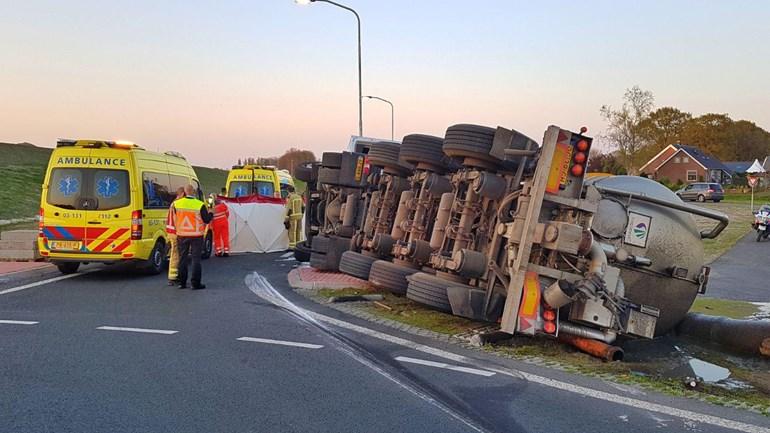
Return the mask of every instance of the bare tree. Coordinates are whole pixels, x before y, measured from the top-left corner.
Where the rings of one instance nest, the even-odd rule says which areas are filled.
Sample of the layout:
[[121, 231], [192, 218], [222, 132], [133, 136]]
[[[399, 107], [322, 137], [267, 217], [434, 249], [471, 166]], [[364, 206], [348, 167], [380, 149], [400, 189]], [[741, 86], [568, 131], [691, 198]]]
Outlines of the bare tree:
[[648, 144], [643, 129], [643, 123], [650, 113], [654, 106], [654, 97], [652, 92], [643, 90], [637, 85], [625, 91], [622, 108], [616, 110], [608, 105], [603, 105], [600, 110], [601, 115], [607, 122], [607, 128], [602, 137], [610, 146], [617, 148], [620, 161], [630, 174], [638, 174], [638, 168], [641, 164], [637, 157], [642, 149]]

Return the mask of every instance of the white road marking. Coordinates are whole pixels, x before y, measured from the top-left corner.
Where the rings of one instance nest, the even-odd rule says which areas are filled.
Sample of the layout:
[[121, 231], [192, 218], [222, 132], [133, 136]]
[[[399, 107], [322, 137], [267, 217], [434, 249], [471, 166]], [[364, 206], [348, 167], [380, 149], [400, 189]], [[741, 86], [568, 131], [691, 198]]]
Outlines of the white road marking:
[[286, 309], [294, 314], [307, 323], [315, 326], [337, 342], [335, 348], [371, 370], [409, 392], [421, 400], [437, 408], [464, 425], [470, 430], [480, 433], [488, 433], [489, 431], [446, 405], [429, 394], [402, 380], [361, 354], [359, 349], [353, 347], [336, 333], [310, 315], [310, 312], [297, 306], [289, 301], [273, 287], [267, 279], [255, 272], [246, 277], [246, 285], [257, 296], [275, 305]]
[[482, 376], [489, 377], [495, 375], [496, 373], [490, 371], [482, 370], [466, 367], [452, 365], [443, 363], [420, 359], [401, 356], [399, 356], [394, 359], [401, 362], [416, 364], [439, 368]]
[[7, 294], [23, 290], [36, 287], [47, 284], [81, 276], [98, 270], [100, 269], [89, 269], [78, 273], [72, 274], [63, 275], [39, 281], [16, 287], [3, 290], [0, 290], [0, 295]]
[[322, 345], [314, 344], [297, 342], [278, 340], [260, 338], [250, 337], [241, 337], [236, 339], [239, 341], [244, 341], [261, 343], [277, 345], [289, 346], [305, 348], [312, 349], [319, 349], [325, 347]]
[[[686, 422], [696, 422], [747, 433], [770, 433], [769, 428], [687, 410], [685, 410], [594, 389], [521, 371], [484, 366], [489, 370], [504, 375], [525, 380], [555, 389], [620, 405], [676, 417], [682, 419]], [[457, 362], [477, 365], [479, 361], [457, 354], [411, 341], [303, 309], [289, 301], [282, 295], [261, 275], [255, 273], [251, 275], [255, 280], [253, 284], [259, 286], [265, 293], [259, 293], [252, 285], [247, 283], [251, 291], [260, 297], [310, 319], [330, 324], [378, 339]], [[477, 426], [469, 424], [477, 430]]]
[[129, 332], [144, 333], [159, 334], [170, 335], [175, 334], [179, 331], [173, 330], [167, 330], [153, 329], [143, 328], [123, 327], [105, 326], [101, 326], [96, 328], [98, 330], [120, 331]]
[[0, 324], [4, 324], [25, 325], [35, 325], [39, 323], [40, 322], [34, 321], [28, 321], [8, 320], [0, 320]]

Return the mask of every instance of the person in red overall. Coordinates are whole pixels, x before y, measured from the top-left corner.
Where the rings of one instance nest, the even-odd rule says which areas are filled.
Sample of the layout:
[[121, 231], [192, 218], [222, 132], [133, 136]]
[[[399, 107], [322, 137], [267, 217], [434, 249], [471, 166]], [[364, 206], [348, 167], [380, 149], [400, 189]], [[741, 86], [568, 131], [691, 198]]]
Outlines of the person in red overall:
[[225, 202], [221, 200], [216, 200], [214, 208], [214, 215], [212, 225], [214, 240], [215, 256], [228, 257], [230, 252], [229, 229], [229, 210]]

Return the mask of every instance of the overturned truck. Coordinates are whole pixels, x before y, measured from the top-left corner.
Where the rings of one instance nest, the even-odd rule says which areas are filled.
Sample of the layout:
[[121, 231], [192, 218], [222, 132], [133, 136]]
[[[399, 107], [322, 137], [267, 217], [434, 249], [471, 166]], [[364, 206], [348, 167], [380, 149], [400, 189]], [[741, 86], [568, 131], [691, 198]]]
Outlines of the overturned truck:
[[[585, 174], [592, 138], [553, 126], [547, 129], [541, 146], [519, 133], [502, 128], [484, 130], [467, 124], [449, 128], [444, 143], [444, 153], [460, 161], [463, 167], [451, 176], [453, 191], [442, 194], [431, 239], [430, 270], [408, 275], [407, 297], [417, 302], [475, 320], [499, 322], [503, 333], [554, 336], [596, 355], [610, 359], [622, 358], [622, 351], [609, 345], [619, 336], [649, 338], [668, 332], [685, 316], [697, 294], [705, 291], [709, 269], [703, 265], [702, 239], [716, 237], [728, 223], [726, 216], [721, 213], [685, 204], [664, 186], [645, 178], [626, 176], [597, 177], [587, 180]], [[714, 220], [714, 226], [700, 233], [693, 216]]]

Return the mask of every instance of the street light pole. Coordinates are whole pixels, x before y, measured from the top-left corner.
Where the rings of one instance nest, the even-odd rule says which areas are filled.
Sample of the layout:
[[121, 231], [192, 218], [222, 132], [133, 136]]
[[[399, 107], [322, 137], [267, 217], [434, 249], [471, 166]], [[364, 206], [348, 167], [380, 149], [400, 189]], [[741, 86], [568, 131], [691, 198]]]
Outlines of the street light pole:
[[295, 0], [296, 3], [304, 5], [315, 2], [324, 2], [352, 12], [355, 16], [357, 21], [358, 39], [358, 91], [359, 125], [359, 136], [363, 136], [363, 126], [362, 115], [363, 111], [362, 106], [362, 76], [361, 43], [361, 22], [359, 14], [354, 9], [331, 0]]
[[383, 98], [376, 96], [366, 95], [365, 98], [374, 99], [382, 101], [390, 105], [391, 111], [391, 140], [394, 140], [394, 106], [392, 102]]

